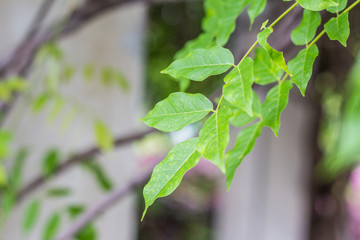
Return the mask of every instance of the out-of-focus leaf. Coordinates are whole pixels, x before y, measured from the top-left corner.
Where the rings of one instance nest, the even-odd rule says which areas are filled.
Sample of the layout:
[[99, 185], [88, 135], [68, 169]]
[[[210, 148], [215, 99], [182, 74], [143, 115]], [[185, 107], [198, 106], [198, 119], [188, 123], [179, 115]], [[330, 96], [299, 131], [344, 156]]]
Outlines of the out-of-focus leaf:
[[97, 142], [99, 146], [102, 150], [106, 152], [112, 150], [113, 148], [113, 137], [108, 127], [101, 121], [97, 121], [94, 126], [94, 130]]
[[23, 231], [27, 232], [33, 229], [39, 217], [41, 204], [39, 200], [34, 200], [27, 206], [24, 217], [23, 218]]
[[60, 161], [60, 156], [58, 151], [54, 149], [53, 150], [49, 150], [45, 155], [42, 161], [42, 171], [45, 177], [46, 176], [50, 176], [56, 168], [58, 165]]
[[56, 236], [59, 230], [61, 222], [61, 217], [59, 213], [55, 213], [50, 216], [45, 225], [43, 233], [42, 240], [53, 240]]
[[113, 186], [113, 184], [110, 178], [105, 172], [101, 165], [100, 164], [93, 161], [87, 161], [85, 162], [84, 162], [83, 166], [91, 173], [98, 184], [104, 191], [108, 191], [112, 190]]

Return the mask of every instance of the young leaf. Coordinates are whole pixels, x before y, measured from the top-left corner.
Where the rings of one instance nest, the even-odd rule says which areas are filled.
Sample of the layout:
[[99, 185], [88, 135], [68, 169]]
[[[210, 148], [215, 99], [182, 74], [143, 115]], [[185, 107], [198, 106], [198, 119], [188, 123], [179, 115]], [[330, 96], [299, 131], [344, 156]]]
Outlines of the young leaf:
[[262, 112], [265, 125], [271, 128], [274, 132], [275, 136], [278, 136], [280, 125], [280, 119], [281, 113], [285, 108], [288, 102], [289, 92], [292, 87], [292, 83], [289, 81], [285, 81], [280, 83], [269, 91], [266, 97], [266, 99], [262, 107]]
[[61, 197], [65, 197], [70, 195], [71, 194], [71, 190], [70, 189], [65, 187], [60, 187], [62, 188], [52, 188], [47, 191], [46, 195], [49, 197], [57, 197], [55, 198]]
[[267, 52], [264, 48], [259, 47], [255, 49], [254, 70], [255, 83], [261, 85], [266, 85], [280, 80], [283, 71], [279, 66], [275, 64]]
[[68, 206], [67, 207], [66, 209], [71, 219], [75, 219], [76, 218], [85, 211], [85, 206], [83, 205], [76, 204], [72, 204]]
[[7, 179], [7, 175], [5, 170], [3, 166], [0, 164], [0, 187], [4, 186], [6, 185], [8, 180]]
[[347, 41], [350, 34], [350, 28], [348, 18], [348, 13], [342, 13], [337, 17], [331, 18], [324, 26], [325, 30], [327, 34], [331, 40], [338, 40], [345, 48], [347, 45]]
[[305, 92], [307, 87], [307, 85], [311, 77], [314, 62], [317, 57], [319, 53], [319, 51], [316, 45], [312, 45], [310, 48], [306, 48], [300, 51], [296, 57], [290, 61], [289, 60], [288, 66], [293, 75], [290, 80], [295, 83], [297, 85], [301, 92], [303, 96], [305, 96]]
[[273, 31], [271, 28], [266, 28], [258, 34], [257, 38], [259, 43], [267, 52], [274, 63], [286, 72], [290, 74], [289, 70], [288, 69], [282, 52], [280, 52], [272, 48], [267, 41], [268, 38]]
[[98, 184], [104, 191], [108, 191], [112, 190], [113, 186], [113, 184], [110, 178], [105, 172], [101, 165], [99, 163], [92, 161], [86, 161], [83, 165], [94, 177]]
[[98, 239], [97, 232], [93, 224], [88, 224], [77, 233], [75, 237], [76, 240], [94, 240]]
[[332, 13], [338, 13], [343, 10], [344, 10], [347, 5], [348, 0], [332, 0], [338, 4], [338, 6], [332, 6], [327, 8], [326, 10]]
[[179, 185], [183, 177], [187, 171], [196, 166], [201, 156], [201, 155], [196, 149], [197, 144], [199, 140], [198, 138], [193, 138], [177, 145], [170, 151], [165, 159], [154, 168], [151, 178], [144, 188], [143, 193], [145, 201], [145, 209], [143, 213], [142, 219], [143, 219], [149, 206], [151, 206], [157, 198], [164, 197], [170, 195]]
[[332, 6], [337, 6], [338, 4], [332, 0], [296, 0], [302, 7], [308, 10], [316, 11], [320, 11]]
[[21, 185], [22, 183], [23, 172], [24, 164], [25, 160], [28, 155], [28, 150], [25, 148], [21, 148], [16, 154], [16, 155], [13, 167], [12, 167], [10, 175], [10, 183], [12, 191], [17, 191]]
[[256, 139], [260, 136], [263, 125], [264, 126], [263, 122], [258, 122], [246, 128], [241, 130], [237, 137], [235, 145], [230, 151], [226, 153], [225, 157], [226, 177], [226, 181], [228, 189], [230, 188], [234, 175], [236, 170], [240, 165], [245, 156], [250, 153], [255, 144]]
[[301, 22], [297, 28], [292, 31], [291, 38], [292, 40], [295, 45], [302, 45], [309, 44], [311, 40], [312, 41], [315, 36], [317, 28], [318, 28], [321, 23], [321, 16], [319, 12], [314, 11], [304, 10], [303, 15], [302, 21]]
[[215, 75], [223, 73], [229, 69], [230, 67], [234, 65], [234, 59], [232, 53], [227, 49], [218, 46], [207, 49], [198, 49], [191, 52], [185, 57], [177, 60], [172, 63], [169, 67], [162, 71], [162, 73], [168, 74], [175, 78], [183, 77], [191, 80], [198, 81], [202, 81], [211, 75]]
[[199, 140], [198, 149], [201, 153], [205, 159], [209, 160], [217, 166], [224, 172], [224, 166], [223, 159], [224, 153], [229, 141], [229, 120], [232, 115], [231, 109], [227, 106], [223, 106], [210, 117], [206, 122], [203, 127], [200, 131], [199, 136]]
[[61, 221], [61, 217], [59, 213], [53, 213], [55, 214], [51, 215], [47, 222], [46, 222], [43, 234], [42, 240], [53, 240], [56, 235], [58, 232], [60, 225]]
[[46, 176], [50, 176], [59, 164], [60, 158], [59, 152], [56, 150], [51, 150], [46, 153], [44, 158], [42, 162], [42, 171], [45, 177]]
[[151, 127], [153, 127], [165, 132], [176, 131], [180, 130], [187, 125], [198, 121], [205, 117], [209, 112], [213, 110], [213, 104], [206, 97], [201, 94], [191, 94], [178, 92], [170, 94], [168, 98], [157, 103], [153, 110], [150, 111], [142, 120], [146, 124]]
[[252, 117], [252, 102], [253, 98], [252, 93], [252, 86], [254, 81], [253, 62], [252, 58], [246, 58], [241, 64], [233, 69], [225, 78], [226, 83], [223, 88], [224, 98], [230, 103], [242, 109], [247, 112]]
[[94, 130], [96, 138], [97, 141], [101, 149], [106, 152], [107, 151], [109, 151], [113, 149], [113, 138], [111, 133], [108, 127], [101, 121], [97, 121], [94, 126]]
[[250, 24], [251, 26], [254, 22], [255, 18], [261, 14], [264, 10], [266, 6], [267, 0], [258, 0], [256, 1], [252, 1], [252, 2], [248, 10], [248, 14], [250, 19]]
[[23, 231], [27, 232], [31, 230], [33, 228], [37, 221], [39, 216], [41, 206], [39, 201], [37, 200], [35, 200], [29, 204], [25, 212], [25, 214], [23, 220]]

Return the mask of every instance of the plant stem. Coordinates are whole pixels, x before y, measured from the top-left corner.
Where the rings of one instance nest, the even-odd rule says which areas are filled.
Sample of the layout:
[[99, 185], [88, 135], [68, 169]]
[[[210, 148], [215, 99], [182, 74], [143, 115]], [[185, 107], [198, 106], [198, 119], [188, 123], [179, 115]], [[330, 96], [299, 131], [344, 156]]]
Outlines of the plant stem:
[[358, 0], [355, 2], [342, 12], [342, 13], [346, 13], [350, 11], [351, 10], [360, 3], [360, 0]]
[[[291, 7], [290, 7], [274, 21], [269, 27], [270, 28], [274, 27], [277, 23], [281, 20], [289, 13], [298, 5], [300, 4], [298, 3], [293, 4]], [[238, 65], [238, 67], [247, 56], [248, 58], [248, 56], [257, 45], [258, 43], [258, 41], [255, 41], [254, 43], [243, 57], [239, 63]], [[359, 1], [360, 1], [360, 0], [357, 0]]]

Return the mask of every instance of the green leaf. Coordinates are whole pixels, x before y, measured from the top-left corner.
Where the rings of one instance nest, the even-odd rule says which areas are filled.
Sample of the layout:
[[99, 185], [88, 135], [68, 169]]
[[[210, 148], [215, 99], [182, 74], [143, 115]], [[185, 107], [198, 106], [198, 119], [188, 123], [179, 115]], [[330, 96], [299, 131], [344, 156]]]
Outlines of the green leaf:
[[301, 92], [304, 97], [307, 86], [312, 74], [313, 65], [319, 53], [319, 51], [316, 45], [312, 45], [310, 48], [306, 48], [300, 51], [296, 57], [288, 63], [289, 68], [293, 75], [290, 80], [295, 83], [297, 85]]
[[0, 164], [0, 187], [4, 186], [6, 185], [8, 180], [7, 179], [7, 175], [5, 170], [3, 166]]
[[256, 93], [257, 92], [253, 92], [253, 106], [252, 106], [254, 114], [253, 116], [249, 116], [245, 111], [239, 108], [233, 107], [231, 109], [233, 114], [231, 118], [230, 119], [230, 123], [234, 126], [238, 127], [242, 127], [248, 124], [253, 121], [260, 115], [261, 115], [261, 101]]
[[222, 46], [226, 44], [227, 43], [230, 36], [235, 29], [236, 25], [236, 21], [238, 17], [243, 11], [252, 1], [250, 0], [225, 0], [227, 1], [222, 1], [224, 6], [224, 10], [221, 14], [218, 20], [217, 25], [209, 26], [214, 30], [212, 31], [216, 31], [216, 44]]
[[321, 22], [321, 16], [319, 12], [314, 11], [304, 10], [302, 20], [298, 27], [292, 32], [291, 37], [292, 40], [295, 45], [303, 45], [308, 44], [314, 39], [316, 32], [317, 28], [320, 26]]
[[231, 109], [227, 106], [223, 106], [213, 114], [206, 122], [203, 127], [200, 131], [199, 136], [199, 143], [198, 150], [200, 151], [204, 158], [210, 161], [217, 166], [224, 172], [225, 169], [224, 166], [223, 158], [225, 150], [229, 142], [229, 120], [232, 115]]
[[234, 65], [234, 59], [232, 53], [227, 49], [218, 46], [207, 49], [198, 49], [193, 51], [183, 58], [177, 60], [172, 63], [169, 67], [162, 71], [162, 73], [168, 74], [175, 78], [183, 77], [191, 80], [198, 81], [202, 81], [211, 75], [215, 75], [223, 73], [229, 69], [230, 67]]
[[86, 161], [83, 165], [94, 177], [98, 184], [104, 191], [108, 191], [112, 190], [113, 186], [113, 184], [110, 178], [105, 172], [101, 165], [99, 163], [92, 161]]
[[98, 239], [97, 234], [97, 232], [95, 228], [92, 224], [88, 224], [77, 233], [75, 237], [76, 240], [94, 240]]
[[52, 188], [47, 191], [46, 195], [49, 197], [57, 197], [55, 198], [61, 197], [65, 197], [70, 195], [71, 194], [71, 190], [69, 188], [63, 187], [58, 188], [60, 187], [56, 188]]
[[96, 138], [97, 141], [99, 146], [102, 150], [106, 152], [112, 150], [113, 148], [113, 137], [108, 127], [101, 121], [97, 121], [94, 126], [94, 130]]
[[83, 76], [85, 80], [90, 81], [92, 79], [93, 79], [95, 71], [95, 69], [93, 65], [91, 64], [86, 64], [83, 69]]
[[59, 213], [55, 213], [53, 214], [52, 214], [46, 223], [44, 228], [42, 240], [53, 240], [56, 236], [59, 230], [61, 221], [61, 217]]
[[265, 85], [278, 81], [280, 81], [281, 75], [283, 74], [283, 70], [277, 65], [274, 63], [270, 56], [265, 49], [264, 49], [260, 47], [255, 49], [254, 69], [255, 79], [255, 83], [261, 85]]
[[347, 5], [348, 0], [333, 0], [333, 2], [335, 2], [339, 5], [337, 6], [328, 7], [326, 10], [332, 13], [338, 13], [343, 10], [344, 10]]
[[241, 62], [239, 66], [235, 67], [225, 78], [226, 83], [223, 88], [224, 98], [230, 103], [244, 110], [251, 116], [253, 115], [252, 110], [252, 102], [253, 98], [252, 93], [252, 86], [254, 81], [253, 62], [252, 58], [247, 58], [242, 62]]
[[267, 0], [259, 0], [255, 1], [252, 1], [250, 6], [248, 10], [248, 14], [250, 19], [250, 24], [251, 26], [254, 22], [255, 18], [261, 14], [265, 9], [267, 2]]
[[5, 158], [9, 156], [10, 150], [10, 145], [12, 141], [13, 136], [11, 131], [5, 130], [0, 130], [0, 160]]
[[274, 132], [275, 136], [278, 136], [278, 134], [280, 126], [280, 119], [281, 113], [285, 108], [288, 103], [289, 92], [292, 87], [292, 83], [289, 81], [285, 81], [274, 87], [269, 91], [266, 97], [266, 99], [263, 105], [262, 106], [262, 112], [265, 125], [271, 128]]
[[49, 150], [45, 155], [42, 161], [42, 171], [45, 177], [46, 176], [50, 176], [56, 168], [58, 165], [60, 161], [60, 156], [58, 151], [53, 149], [54, 150]]
[[49, 93], [48, 92], [44, 92], [35, 98], [32, 104], [32, 111], [36, 113], [37, 113], [44, 109], [46, 105], [51, 99], [51, 97]]
[[272, 48], [267, 41], [268, 38], [273, 31], [271, 28], [266, 28], [258, 34], [257, 38], [259, 43], [267, 52], [274, 63], [286, 72], [290, 74], [289, 70], [288, 69], [282, 52], [280, 52]]
[[[187, 55], [191, 52], [197, 49], [207, 49], [213, 47], [214, 47], [215, 43], [214, 44], [213, 36], [212, 34], [204, 33], [202, 34], [201, 34], [196, 38], [187, 42], [186, 43], [184, 47], [176, 53], [175, 58], [176, 59], [184, 58]], [[205, 1], [208, 2], [210, 1]]]
[[337, 6], [338, 4], [332, 0], [296, 0], [302, 7], [308, 10], [316, 11], [320, 11], [332, 6]]
[[41, 205], [39, 201], [40, 200], [34, 200], [28, 205], [26, 211], [25, 209], [25, 214], [23, 220], [23, 231], [27, 232], [31, 230], [35, 225], [39, 217], [40, 209]]
[[241, 130], [237, 137], [235, 145], [230, 151], [226, 153], [225, 159], [226, 173], [226, 181], [228, 189], [230, 188], [234, 175], [236, 170], [240, 165], [245, 156], [249, 154], [254, 146], [257, 138], [260, 136], [263, 125], [264, 126], [263, 122], [258, 122], [246, 128]]
[[68, 206], [67, 207], [66, 209], [71, 219], [75, 219], [76, 218], [85, 211], [85, 206], [83, 205], [76, 204], [72, 204]]
[[192, 94], [177, 92], [169, 95], [169, 97], [157, 103], [153, 110], [150, 111], [142, 120], [146, 124], [151, 127], [153, 127], [165, 132], [176, 131], [180, 130], [187, 125], [198, 121], [205, 117], [209, 112], [213, 110], [213, 105], [206, 97], [201, 94]]
[[170, 195], [179, 185], [183, 177], [187, 171], [196, 166], [201, 156], [201, 154], [197, 151], [196, 147], [199, 140], [198, 138], [193, 138], [177, 145], [170, 151], [165, 159], [154, 168], [151, 178], [144, 188], [143, 193], [145, 201], [145, 209], [143, 213], [142, 219], [143, 219], [149, 206], [151, 206], [157, 198], [164, 197]]
[[350, 33], [350, 28], [348, 18], [348, 13], [342, 13], [337, 17], [331, 18], [324, 26], [325, 30], [327, 34], [331, 40], [338, 40], [345, 48], [347, 45], [347, 41], [349, 37]]
[[22, 183], [23, 171], [25, 160], [28, 155], [28, 150], [25, 148], [21, 148], [18, 152], [17, 150], [16, 156], [14, 161], [14, 165], [12, 167], [10, 175], [10, 183], [12, 191], [17, 191], [21, 185]]

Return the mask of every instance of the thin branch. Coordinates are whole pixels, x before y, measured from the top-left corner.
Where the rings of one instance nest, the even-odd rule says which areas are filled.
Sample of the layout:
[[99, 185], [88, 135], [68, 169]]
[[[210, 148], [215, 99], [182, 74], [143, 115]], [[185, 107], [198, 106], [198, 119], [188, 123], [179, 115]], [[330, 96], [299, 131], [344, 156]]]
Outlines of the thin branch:
[[57, 0], [44, 0], [37, 13], [34, 19], [31, 24], [29, 29], [25, 37], [23, 42], [30, 39], [35, 35], [36, 35], [40, 28], [42, 23], [46, 17], [51, 8], [55, 2]]
[[[56, 167], [53, 172], [51, 177], [57, 176], [63, 173], [71, 167], [83, 162], [91, 160], [91, 158], [101, 153], [99, 146], [94, 146], [85, 151], [74, 155]], [[46, 177], [42, 175], [39, 175], [32, 180], [26, 185], [17, 193], [16, 198], [17, 203], [19, 203], [31, 193], [36, 190], [47, 182], [50, 178]], [[151, 129], [140, 133], [133, 134], [123, 137], [117, 138], [114, 142], [114, 147], [119, 147], [130, 143], [134, 141], [142, 138], [151, 133], [156, 131], [155, 129]]]
[[71, 240], [73, 236], [74, 236], [84, 227], [89, 223], [98, 218], [101, 214], [105, 212], [116, 204], [120, 200], [124, 197], [131, 193], [136, 189], [144, 184], [146, 180], [150, 178], [152, 170], [148, 172], [140, 174], [130, 181], [127, 185], [120, 188], [116, 190], [112, 193], [102, 199], [100, 202], [87, 212], [81, 216], [72, 224], [70, 229], [69, 229], [58, 237], [57, 240]]

